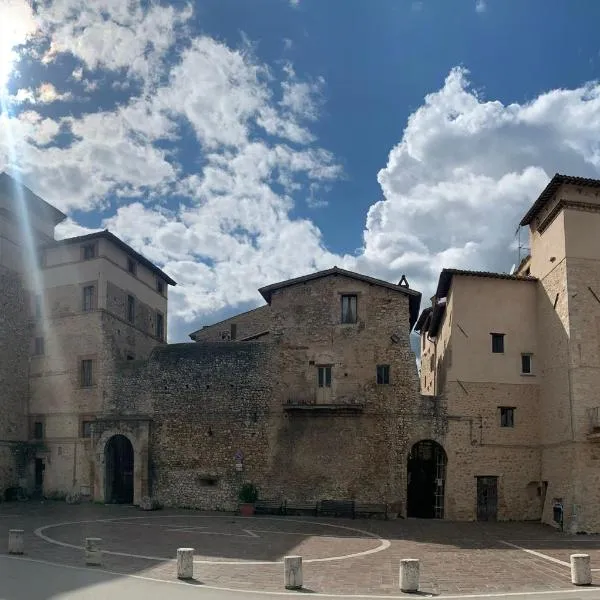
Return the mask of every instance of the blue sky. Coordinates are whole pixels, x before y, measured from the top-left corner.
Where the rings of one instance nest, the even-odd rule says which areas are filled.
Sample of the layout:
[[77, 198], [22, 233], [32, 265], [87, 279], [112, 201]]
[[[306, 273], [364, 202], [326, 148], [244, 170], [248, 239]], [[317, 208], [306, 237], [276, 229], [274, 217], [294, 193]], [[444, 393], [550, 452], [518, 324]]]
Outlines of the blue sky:
[[405, 272], [412, 286], [430, 297], [441, 267], [508, 270], [519, 259], [513, 235], [519, 219], [554, 172], [600, 177], [600, 43], [594, 28], [600, 17], [600, 5], [593, 0], [203, 0], [184, 2], [46, 0], [33, 5], [25, 0], [3, 0], [0, 4], [0, 76], [4, 89], [0, 136], [0, 168], [19, 174], [28, 186], [69, 214], [69, 221], [56, 230], [59, 238], [107, 227], [157, 263], [180, 283], [170, 296], [170, 341], [179, 341], [196, 328], [263, 302], [255, 289], [262, 285], [336, 265], [395, 281]]

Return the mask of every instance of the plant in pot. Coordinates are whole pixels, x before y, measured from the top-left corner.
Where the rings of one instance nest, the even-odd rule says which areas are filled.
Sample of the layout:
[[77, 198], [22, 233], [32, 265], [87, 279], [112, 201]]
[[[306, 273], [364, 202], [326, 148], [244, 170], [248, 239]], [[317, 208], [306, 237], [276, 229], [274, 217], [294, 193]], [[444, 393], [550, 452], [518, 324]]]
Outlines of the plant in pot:
[[253, 516], [255, 508], [254, 504], [258, 498], [258, 490], [254, 484], [250, 483], [245, 483], [240, 489], [238, 496], [240, 503], [239, 508], [241, 516]]

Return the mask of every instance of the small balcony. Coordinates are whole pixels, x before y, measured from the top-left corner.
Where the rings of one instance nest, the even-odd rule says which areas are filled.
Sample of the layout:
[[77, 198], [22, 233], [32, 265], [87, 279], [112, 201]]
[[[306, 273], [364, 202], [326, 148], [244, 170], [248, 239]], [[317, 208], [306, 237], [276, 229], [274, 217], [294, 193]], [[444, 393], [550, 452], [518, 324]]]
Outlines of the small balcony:
[[285, 411], [299, 411], [323, 413], [325, 412], [346, 413], [359, 413], [363, 411], [365, 407], [364, 396], [357, 386], [353, 389], [312, 388], [302, 389], [290, 389], [282, 404]]
[[588, 418], [588, 431], [587, 435], [588, 439], [592, 441], [596, 441], [600, 442], [600, 407], [595, 407], [587, 410]]

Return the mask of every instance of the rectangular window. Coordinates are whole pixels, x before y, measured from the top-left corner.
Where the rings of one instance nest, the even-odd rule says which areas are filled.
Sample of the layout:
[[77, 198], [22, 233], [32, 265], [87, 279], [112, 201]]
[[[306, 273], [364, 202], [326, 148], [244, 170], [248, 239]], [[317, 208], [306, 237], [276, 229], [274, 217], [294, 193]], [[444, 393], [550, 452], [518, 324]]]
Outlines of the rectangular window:
[[34, 354], [38, 356], [43, 355], [44, 355], [44, 338], [42, 337], [36, 337], [34, 343]]
[[342, 304], [342, 308], [341, 323], [357, 323], [357, 295], [342, 295], [341, 299]]
[[89, 359], [81, 360], [81, 387], [89, 387], [93, 386], [93, 360]]
[[88, 421], [84, 420], [81, 425], [81, 437], [86, 438], [91, 438], [92, 436], [92, 421]]
[[36, 294], [35, 299], [35, 317], [39, 320], [42, 316], [42, 299], [41, 294]]
[[133, 354], [127, 354], [126, 359], [126, 360], [130, 361], [131, 360], [135, 360], [135, 358]]
[[162, 279], [158, 278], [157, 279], [157, 289], [158, 293], [163, 294], [164, 294], [164, 282]]
[[133, 323], [135, 320], [135, 300], [134, 296], [130, 295], [128, 295], [127, 300], [127, 318], [130, 323]]
[[532, 355], [527, 353], [523, 353], [525, 354], [521, 354], [521, 374], [532, 374]]
[[95, 258], [96, 254], [96, 245], [94, 244], [87, 244], [82, 247], [83, 260], [89, 260]]
[[320, 388], [327, 387], [331, 387], [332, 371], [331, 366], [318, 366], [318, 387]]
[[235, 340], [236, 339], [237, 331], [237, 325], [234, 323], [233, 322], [230, 326], [230, 338], [231, 340]]
[[515, 409], [511, 407], [500, 407], [500, 427], [514, 427], [514, 413]]
[[156, 316], [156, 337], [163, 341], [164, 338], [164, 321], [163, 316], [161, 313], [157, 313]]
[[504, 353], [504, 334], [500, 333], [491, 333], [492, 343], [492, 353]]
[[44, 435], [43, 428], [43, 424], [41, 421], [37, 421], [35, 422], [34, 423], [34, 439], [38, 440], [43, 439]]
[[83, 312], [92, 311], [94, 308], [94, 304], [95, 288], [92, 284], [91, 286], [85, 286], [83, 289]]
[[390, 383], [390, 369], [389, 365], [377, 365], [377, 384], [386, 385]]
[[137, 265], [135, 261], [133, 259], [129, 258], [128, 259], [128, 270], [131, 274], [136, 275], [137, 269]]

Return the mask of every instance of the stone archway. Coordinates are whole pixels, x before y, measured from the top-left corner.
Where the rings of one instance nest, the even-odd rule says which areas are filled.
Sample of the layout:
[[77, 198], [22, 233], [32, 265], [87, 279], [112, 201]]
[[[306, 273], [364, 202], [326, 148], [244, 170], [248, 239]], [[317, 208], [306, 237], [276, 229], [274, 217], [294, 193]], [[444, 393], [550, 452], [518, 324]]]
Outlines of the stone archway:
[[407, 516], [421, 518], [444, 518], [444, 499], [446, 476], [447, 456], [442, 446], [433, 440], [422, 440], [413, 445], [408, 455], [407, 468], [408, 485], [407, 490]]
[[132, 504], [134, 496], [134, 453], [133, 446], [129, 439], [120, 433], [111, 437], [106, 444], [104, 452], [105, 454], [105, 502], [109, 503], [126, 504]]
[[117, 428], [112, 428], [102, 433], [95, 448], [94, 483], [94, 499], [108, 504], [112, 500], [114, 480], [112, 483], [109, 474], [115, 470], [111, 465], [112, 453], [117, 449], [113, 446], [120, 444], [125, 447], [125, 441], [113, 442], [113, 438], [125, 438], [129, 443], [133, 453], [132, 480], [133, 496], [131, 502], [138, 506], [142, 497], [148, 494], [148, 481], [147, 472], [148, 462], [147, 441], [143, 431], [141, 441], [132, 432]]

